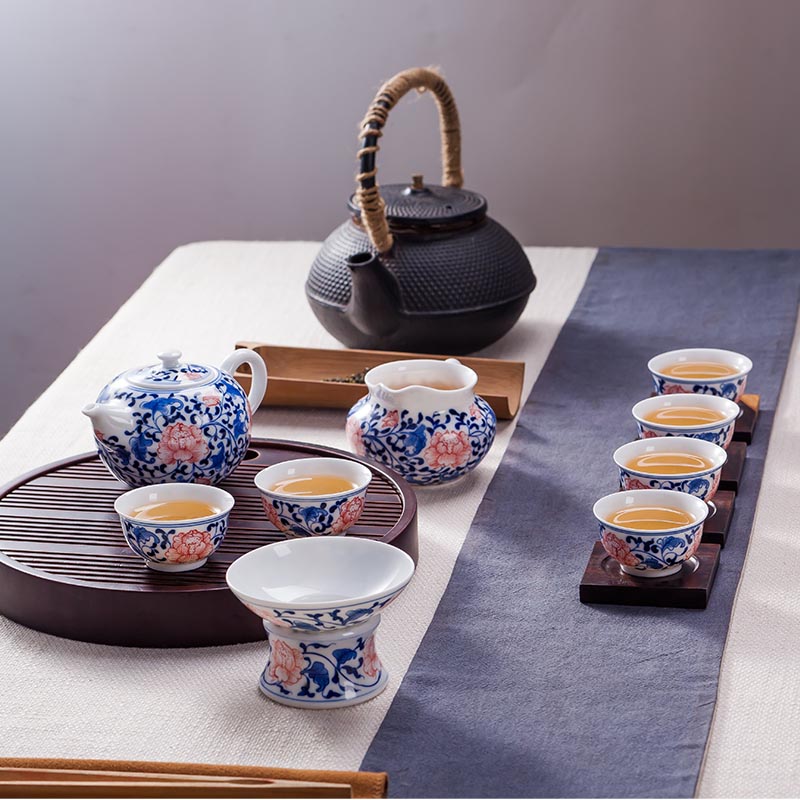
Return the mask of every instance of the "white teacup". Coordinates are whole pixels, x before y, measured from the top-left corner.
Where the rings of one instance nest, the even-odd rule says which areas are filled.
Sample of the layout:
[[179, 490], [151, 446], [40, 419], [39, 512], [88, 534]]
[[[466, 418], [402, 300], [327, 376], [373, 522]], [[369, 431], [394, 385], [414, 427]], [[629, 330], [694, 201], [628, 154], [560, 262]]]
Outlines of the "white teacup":
[[[688, 393], [716, 395], [736, 402], [740, 399], [746, 388], [747, 377], [753, 366], [752, 361], [744, 355], [729, 350], [708, 348], [689, 348], [665, 352], [650, 359], [648, 367], [654, 382], [656, 393], [660, 395]], [[685, 362], [712, 362], [722, 364], [736, 371], [732, 374], [721, 378], [683, 379], [667, 375], [661, 371], [677, 364]]]
[[[201, 484], [179, 483], [168, 483], [132, 489], [120, 495], [115, 502], [114, 507], [119, 516], [126, 541], [133, 552], [142, 557], [150, 569], [165, 572], [184, 572], [202, 567], [223, 541], [228, 525], [228, 518], [235, 501], [232, 495], [218, 487]], [[135, 515], [136, 510], [149, 504], [174, 501], [197, 501], [218, 509], [211, 515], [173, 521], [153, 521]]]
[[[691, 437], [661, 437], [642, 439], [623, 445], [614, 452], [613, 458], [619, 470], [620, 486], [622, 490], [662, 489], [685, 492], [705, 501], [711, 500], [718, 489], [722, 470], [727, 460], [727, 454], [725, 450], [714, 443]], [[712, 463], [710, 468], [682, 474], [668, 474], [631, 468], [629, 465], [632, 460], [651, 453], [656, 453], [679, 452], [701, 457]]]
[[[619, 562], [622, 570], [631, 575], [648, 578], [669, 576], [680, 571], [684, 562], [693, 556], [701, 541], [703, 524], [709, 512], [709, 506], [698, 498], [688, 494], [667, 490], [647, 489], [613, 493], [598, 500], [593, 507], [593, 513], [598, 523], [601, 541], [608, 555]], [[614, 514], [624, 509], [637, 506], [662, 506], [674, 508], [688, 513], [693, 518], [690, 524], [666, 530], [641, 530], [613, 524], [609, 521]]]
[[[641, 401], [633, 406], [632, 413], [637, 423], [640, 438], [669, 437], [677, 436], [695, 438], [710, 442], [727, 449], [733, 437], [736, 419], [741, 415], [742, 411], [738, 405], [730, 400], [712, 395], [692, 394], [678, 394], [652, 397]], [[698, 426], [672, 425], [648, 421], [646, 417], [660, 409], [680, 406], [693, 407], [700, 407], [719, 412], [723, 417], [720, 421]]]

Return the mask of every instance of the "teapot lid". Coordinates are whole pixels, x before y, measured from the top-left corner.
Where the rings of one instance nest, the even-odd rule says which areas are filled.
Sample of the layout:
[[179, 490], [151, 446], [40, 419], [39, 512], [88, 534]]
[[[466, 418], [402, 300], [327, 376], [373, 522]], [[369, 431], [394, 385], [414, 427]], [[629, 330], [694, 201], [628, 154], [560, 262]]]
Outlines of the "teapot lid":
[[[439, 225], [457, 223], [479, 219], [485, 216], [488, 205], [486, 199], [480, 194], [460, 188], [423, 184], [423, 175], [414, 175], [411, 185], [394, 184], [381, 186], [381, 194], [385, 203], [385, 213], [389, 222], [423, 225]], [[349, 198], [348, 205], [351, 212], [358, 218], [361, 213], [354, 194]]]
[[153, 390], [168, 391], [180, 390], [209, 383], [217, 379], [219, 372], [216, 368], [198, 364], [189, 364], [181, 362], [181, 352], [177, 350], [169, 350], [158, 354], [161, 363], [130, 369], [123, 376], [128, 383], [137, 387]]

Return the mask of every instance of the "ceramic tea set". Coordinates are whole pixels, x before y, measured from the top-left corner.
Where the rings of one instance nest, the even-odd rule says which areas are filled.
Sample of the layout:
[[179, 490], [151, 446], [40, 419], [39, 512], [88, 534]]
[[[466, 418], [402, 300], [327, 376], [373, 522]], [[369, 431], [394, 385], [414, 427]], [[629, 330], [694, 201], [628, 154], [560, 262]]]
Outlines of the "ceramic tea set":
[[[693, 348], [663, 353], [650, 360], [648, 366], [657, 394], [637, 403], [632, 408], [640, 439], [617, 448], [612, 457], [619, 471], [619, 491], [597, 500], [593, 509], [604, 549], [625, 573], [642, 578], [660, 578], [678, 573], [695, 554], [702, 538], [703, 523], [716, 510], [713, 503], [734, 431], [735, 422], [742, 412], [737, 403], [744, 391], [752, 363], [748, 358], [732, 351], [703, 348]], [[721, 377], [676, 377], [670, 366], [720, 365]], [[664, 458], [677, 452], [702, 466], [684, 472], [664, 469]], [[670, 424], [669, 420], [690, 410], [708, 412], [714, 421], [694, 424]], [[675, 512], [684, 523], [670, 527], [652, 513], [656, 510]], [[637, 509], [641, 511], [637, 523], [619, 524], [620, 519], [636, 520]], [[631, 465], [635, 463], [647, 465], [648, 461], [655, 466], [644, 468]], [[653, 422], [660, 411], [666, 421]]]
[[[278, 702], [305, 707], [347, 705], [367, 700], [383, 689], [387, 676], [373, 644], [381, 609], [398, 596], [413, 575], [414, 563], [406, 553], [388, 544], [344, 535], [360, 519], [373, 473], [363, 462], [345, 456], [337, 458], [303, 458], [279, 462], [262, 469], [254, 478], [267, 518], [287, 539], [253, 550], [235, 561], [227, 572], [229, 586], [248, 608], [263, 618], [271, 653], [260, 683], [263, 692]], [[180, 351], [160, 352], [157, 364], [129, 369], [114, 378], [82, 412], [90, 418], [99, 455], [113, 475], [133, 488], [120, 495], [115, 503], [126, 542], [150, 569], [168, 574], [200, 569], [222, 544], [235, 499], [219, 485], [242, 462], [250, 445], [252, 413], [260, 404], [267, 386], [267, 367], [256, 352], [242, 348], [216, 366], [182, 361]], [[378, 462], [418, 485], [448, 484], [477, 467], [494, 442], [496, 423], [494, 412], [474, 391], [478, 375], [456, 360], [415, 359], [382, 364], [366, 374], [368, 393], [348, 412], [345, 437], [356, 454]], [[283, 488], [287, 483], [321, 479], [343, 484], [343, 490], [293, 493]], [[253, 383], [247, 396], [232, 375], [241, 363], [250, 365]], [[176, 504], [201, 511], [159, 516], [151, 511]]]

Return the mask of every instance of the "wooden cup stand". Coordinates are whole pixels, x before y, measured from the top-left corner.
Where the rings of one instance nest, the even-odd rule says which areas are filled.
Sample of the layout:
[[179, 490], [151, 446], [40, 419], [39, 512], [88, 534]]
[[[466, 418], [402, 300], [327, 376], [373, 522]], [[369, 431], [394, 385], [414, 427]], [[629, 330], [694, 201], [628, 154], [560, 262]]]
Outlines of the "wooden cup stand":
[[751, 443], [758, 417], [760, 399], [759, 395], [745, 394], [739, 402], [743, 413], [736, 422], [733, 440], [727, 449], [728, 459], [722, 471], [719, 489], [711, 502], [713, 511], [704, 524], [701, 544], [693, 557], [685, 562], [682, 570], [676, 574], [662, 578], [637, 578], [622, 571], [617, 561], [607, 555], [601, 542], [595, 542], [589, 561], [580, 584], [579, 596], [581, 602], [586, 603], [693, 608], [703, 609], [707, 606], [720, 558], [720, 553], [726, 542], [734, 510], [735, 500], [741, 481], [746, 462], [747, 446]]

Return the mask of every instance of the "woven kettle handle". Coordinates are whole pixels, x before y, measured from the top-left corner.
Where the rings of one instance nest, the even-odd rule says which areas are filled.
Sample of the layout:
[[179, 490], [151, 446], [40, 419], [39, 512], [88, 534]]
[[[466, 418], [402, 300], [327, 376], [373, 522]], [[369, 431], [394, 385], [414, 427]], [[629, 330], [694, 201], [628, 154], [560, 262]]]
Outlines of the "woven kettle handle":
[[393, 241], [385, 214], [385, 207], [376, 178], [375, 156], [379, 148], [378, 142], [390, 111], [404, 95], [413, 89], [432, 91], [439, 111], [442, 145], [443, 185], [461, 188], [463, 181], [463, 174], [461, 166], [461, 138], [458, 112], [451, 91], [442, 76], [428, 68], [412, 68], [399, 73], [384, 84], [375, 97], [361, 125], [359, 137], [361, 145], [358, 154], [360, 169], [357, 179], [356, 199], [361, 211], [361, 220], [373, 245], [379, 253], [385, 253], [392, 247]]

